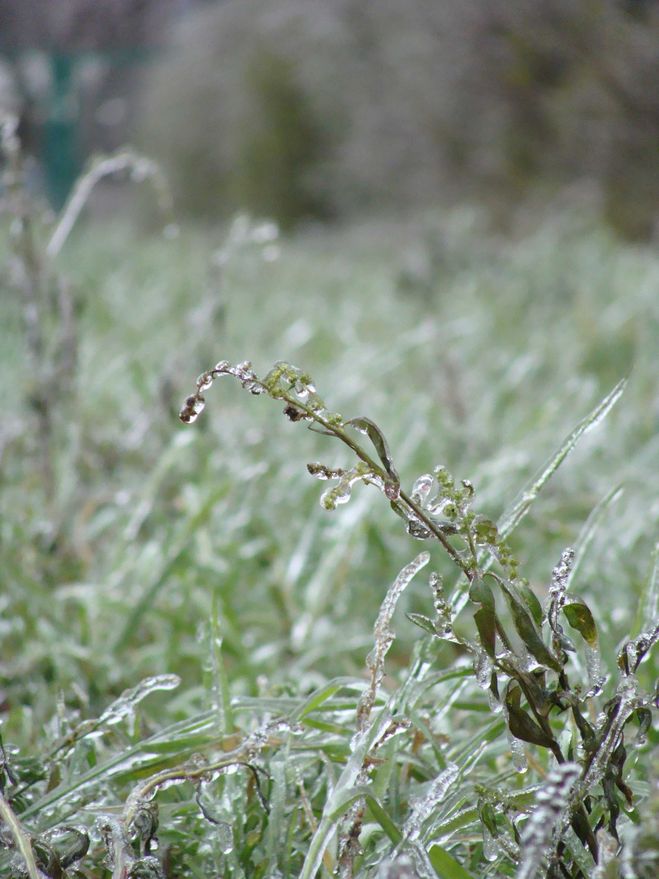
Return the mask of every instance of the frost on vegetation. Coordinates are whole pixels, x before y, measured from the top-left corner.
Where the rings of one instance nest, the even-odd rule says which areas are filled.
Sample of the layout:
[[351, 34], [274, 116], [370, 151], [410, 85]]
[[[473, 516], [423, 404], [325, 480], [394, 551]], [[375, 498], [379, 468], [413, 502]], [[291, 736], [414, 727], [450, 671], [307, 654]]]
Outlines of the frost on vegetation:
[[426, 793], [412, 802], [411, 811], [404, 825], [403, 832], [403, 839], [425, 853], [425, 849], [421, 843], [421, 838], [424, 824], [433, 814], [446, 797], [449, 790], [456, 782], [460, 774], [458, 766], [450, 762], [445, 770], [444, 769], [430, 785]]
[[174, 214], [172, 196], [166, 180], [158, 164], [151, 159], [126, 148], [112, 155], [96, 157], [91, 160], [87, 169], [78, 179], [60, 216], [47, 247], [47, 255], [52, 258], [59, 254], [96, 185], [105, 178], [123, 176], [136, 183], [150, 182], [156, 195], [158, 207], [165, 220], [164, 233], [167, 238], [175, 237], [178, 233], [178, 228], [173, 219]]
[[368, 721], [380, 685], [384, 675], [384, 665], [386, 656], [394, 640], [395, 636], [390, 624], [398, 602], [403, 592], [417, 573], [428, 564], [430, 557], [429, 552], [422, 552], [411, 562], [403, 568], [389, 588], [381, 605], [374, 627], [374, 646], [366, 659], [366, 664], [370, 672], [370, 681], [369, 686], [360, 699], [357, 711], [357, 724], [358, 732], [362, 731]]
[[520, 859], [516, 879], [535, 879], [544, 860], [553, 855], [552, 842], [559, 837], [562, 829], [569, 824], [573, 790], [581, 771], [575, 763], [565, 763], [556, 767], [548, 774], [545, 784], [538, 791], [536, 797], [537, 804], [521, 833]]
[[[614, 836], [616, 815], [605, 785], [603, 791], [592, 789], [616, 773], [616, 782], [631, 806], [631, 793], [622, 776], [624, 757], [623, 728], [635, 711], [640, 725], [639, 742], [645, 733], [649, 711], [632, 675], [659, 635], [656, 623], [624, 646], [617, 663], [624, 675], [615, 695], [595, 722], [583, 709], [585, 700], [599, 695], [604, 683], [596, 622], [584, 600], [568, 591], [576, 557], [572, 549], [565, 549], [553, 571], [545, 609], [520, 573], [506, 538], [523, 517], [536, 495], [578, 441], [612, 406], [625, 385], [619, 385], [565, 440], [499, 525], [472, 510], [474, 487], [468, 480], [457, 481], [441, 466], [416, 478], [408, 495], [402, 488], [386, 440], [378, 426], [364, 416], [348, 420], [326, 408], [309, 376], [290, 364], [278, 362], [262, 380], [256, 377], [248, 361], [233, 368], [224, 360], [198, 378], [196, 393], [187, 399], [180, 418], [192, 422], [204, 406], [204, 393], [218, 375], [234, 375], [246, 389], [285, 403], [284, 414], [293, 422], [301, 421], [322, 434], [340, 439], [358, 458], [352, 467], [331, 467], [318, 463], [308, 465], [309, 474], [331, 484], [322, 494], [321, 504], [329, 510], [348, 501], [355, 483], [373, 484], [385, 495], [413, 538], [437, 540], [460, 571], [461, 580], [448, 603], [440, 576], [433, 572], [429, 579], [434, 614], [409, 614], [409, 618], [433, 637], [455, 642], [472, 654], [477, 687], [487, 692], [491, 710], [502, 715], [513, 767], [520, 773], [539, 768], [533, 746], [549, 750], [559, 765], [548, 777], [522, 835], [521, 856], [511, 835], [497, 829], [496, 820], [483, 829], [483, 854], [488, 863], [502, 857], [519, 862], [518, 879], [531, 879], [547, 859], [552, 860], [563, 844], [571, 851], [580, 870], [596, 849], [593, 827], [584, 825], [596, 809], [584, 806], [586, 795], [604, 809]], [[397, 603], [413, 576], [430, 560], [424, 552], [402, 570], [384, 598], [374, 628], [374, 645], [366, 660], [371, 679], [357, 706], [357, 731], [350, 742], [349, 766], [333, 794], [371, 783], [374, 753], [409, 721], [371, 715], [384, 675], [385, 660], [394, 638], [391, 622]], [[459, 766], [452, 764], [433, 781], [424, 797], [412, 799], [402, 843], [377, 874], [386, 877], [406, 868], [400, 858], [407, 844], [417, 875], [432, 875], [431, 858], [421, 843], [424, 823], [444, 798], [449, 787], [477, 761], [489, 742], [483, 739]], [[340, 861], [336, 875], [349, 875], [364, 814], [362, 794], [344, 817], [348, 832], [339, 835]], [[454, 618], [471, 601], [477, 640], [455, 635]], [[325, 820], [305, 864], [316, 864], [328, 845], [329, 823]], [[395, 700], [400, 707], [410, 681], [422, 679], [413, 671]], [[577, 658], [585, 655], [588, 689], [575, 681], [587, 678]], [[576, 754], [584, 766], [562, 762]], [[569, 654], [575, 654], [574, 670], [566, 671]], [[437, 649], [436, 641], [424, 640], [425, 649]], [[370, 444], [361, 445], [356, 433], [368, 437]], [[518, 812], [518, 817], [528, 809], [528, 800]]]
[[134, 717], [135, 707], [145, 698], [152, 693], [158, 691], [176, 689], [180, 684], [180, 679], [177, 675], [169, 674], [164, 674], [146, 678], [134, 687], [126, 690], [103, 712], [98, 722], [100, 726], [108, 726], [117, 724], [126, 718], [130, 720]]
[[603, 734], [593, 755], [588, 766], [584, 781], [588, 790], [601, 781], [611, 764], [614, 752], [620, 743], [624, 726], [636, 709], [643, 708], [647, 700], [641, 696], [640, 689], [636, 678], [630, 675], [621, 678], [618, 684], [615, 698], [608, 703], [608, 709], [598, 720], [598, 724]]

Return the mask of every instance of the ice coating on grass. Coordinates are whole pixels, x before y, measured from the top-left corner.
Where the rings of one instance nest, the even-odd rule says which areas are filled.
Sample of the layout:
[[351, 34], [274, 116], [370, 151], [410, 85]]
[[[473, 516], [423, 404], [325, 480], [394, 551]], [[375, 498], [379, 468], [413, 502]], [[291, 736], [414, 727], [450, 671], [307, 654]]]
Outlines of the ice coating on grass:
[[216, 827], [217, 843], [221, 852], [226, 855], [231, 853], [234, 847], [233, 830], [230, 824], [226, 822], [219, 822]]
[[357, 710], [358, 728], [357, 737], [362, 732], [368, 720], [376, 697], [377, 691], [384, 675], [384, 662], [395, 636], [390, 624], [398, 602], [403, 592], [417, 573], [428, 564], [430, 557], [429, 552], [422, 552], [411, 562], [403, 568], [389, 588], [381, 605], [374, 627], [374, 646], [366, 658], [366, 664], [371, 673], [370, 685], [361, 698]]
[[401, 853], [393, 857], [388, 858], [381, 863], [376, 874], [376, 879], [417, 879], [418, 874], [411, 856], [407, 853]]
[[172, 690], [179, 686], [181, 680], [178, 675], [170, 674], [164, 674], [145, 678], [136, 686], [126, 690], [104, 711], [99, 720], [99, 725], [114, 725], [126, 718], [132, 719], [136, 705], [153, 692], [161, 690]]
[[404, 825], [404, 836], [410, 841], [417, 841], [421, 834], [424, 822], [429, 818], [435, 809], [444, 799], [449, 789], [456, 781], [459, 775], [459, 770], [456, 764], [449, 763], [446, 769], [441, 772], [431, 784], [429, 789], [424, 796], [414, 801], [411, 813]]
[[585, 652], [586, 666], [589, 686], [588, 697], [594, 697], [600, 693], [606, 680], [601, 671], [601, 655], [598, 648], [585, 645]]
[[639, 692], [638, 681], [632, 676], [622, 678], [618, 686], [613, 706], [610, 710], [610, 723], [606, 715], [598, 719], [598, 727], [609, 723], [606, 733], [595, 753], [584, 780], [587, 789], [600, 782], [606, 771], [614, 751], [617, 746], [625, 723], [642, 702]]
[[559, 562], [553, 570], [551, 584], [548, 591], [547, 616], [552, 631], [559, 633], [563, 631], [558, 619], [559, 614], [566, 601], [567, 588], [574, 560], [574, 550], [568, 546], [561, 554]]

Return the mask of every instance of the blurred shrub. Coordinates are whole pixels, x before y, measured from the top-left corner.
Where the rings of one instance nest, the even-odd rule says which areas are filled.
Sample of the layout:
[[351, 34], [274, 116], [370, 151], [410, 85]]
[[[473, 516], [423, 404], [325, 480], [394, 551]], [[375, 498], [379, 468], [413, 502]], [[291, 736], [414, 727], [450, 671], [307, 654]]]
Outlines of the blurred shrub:
[[478, 197], [506, 207], [538, 188], [543, 194], [583, 177], [598, 183], [609, 220], [624, 233], [638, 238], [652, 233], [659, 196], [656, 149], [659, 138], [659, 95], [653, 87], [658, 71], [659, 4], [653, 0], [597, 0], [576, 4], [570, 0], [473, 0], [468, 4], [429, 2], [425, 0], [381, 0], [375, 5], [356, 0], [281, 0], [274, 6], [266, 0], [230, 0], [183, 21], [168, 59], [151, 74], [145, 88], [144, 140], [169, 168], [182, 205], [194, 212], [213, 216], [239, 207], [271, 214], [288, 226], [303, 218], [345, 214], [357, 208]]

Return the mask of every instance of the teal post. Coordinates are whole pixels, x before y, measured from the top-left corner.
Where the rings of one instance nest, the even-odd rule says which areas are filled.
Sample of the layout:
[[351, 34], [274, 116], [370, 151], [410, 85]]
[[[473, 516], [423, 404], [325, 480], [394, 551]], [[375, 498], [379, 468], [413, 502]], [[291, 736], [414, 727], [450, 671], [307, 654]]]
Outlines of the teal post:
[[77, 123], [77, 97], [74, 91], [73, 75], [75, 63], [73, 54], [52, 54], [51, 58], [52, 96], [50, 111], [43, 130], [43, 156], [46, 187], [53, 208], [60, 209], [64, 203], [80, 170], [80, 166], [76, 133]]

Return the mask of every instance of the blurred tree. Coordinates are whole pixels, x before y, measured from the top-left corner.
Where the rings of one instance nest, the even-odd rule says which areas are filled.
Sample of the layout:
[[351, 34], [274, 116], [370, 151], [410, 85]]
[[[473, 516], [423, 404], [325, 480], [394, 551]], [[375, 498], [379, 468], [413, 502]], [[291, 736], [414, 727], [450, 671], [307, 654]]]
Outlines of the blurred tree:
[[146, 86], [144, 106], [146, 146], [158, 152], [169, 167], [184, 207], [206, 216], [263, 204], [282, 221], [395, 205], [478, 198], [503, 210], [535, 192], [546, 198], [566, 184], [585, 179], [597, 183], [609, 221], [627, 236], [648, 237], [656, 226], [659, 201], [659, 104], [658, 1], [620, 0], [542, 0], [472, 0], [468, 3], [443, 3], [426, 0], [277, 0], [230, 0], [182, 22], [170, 57]]

